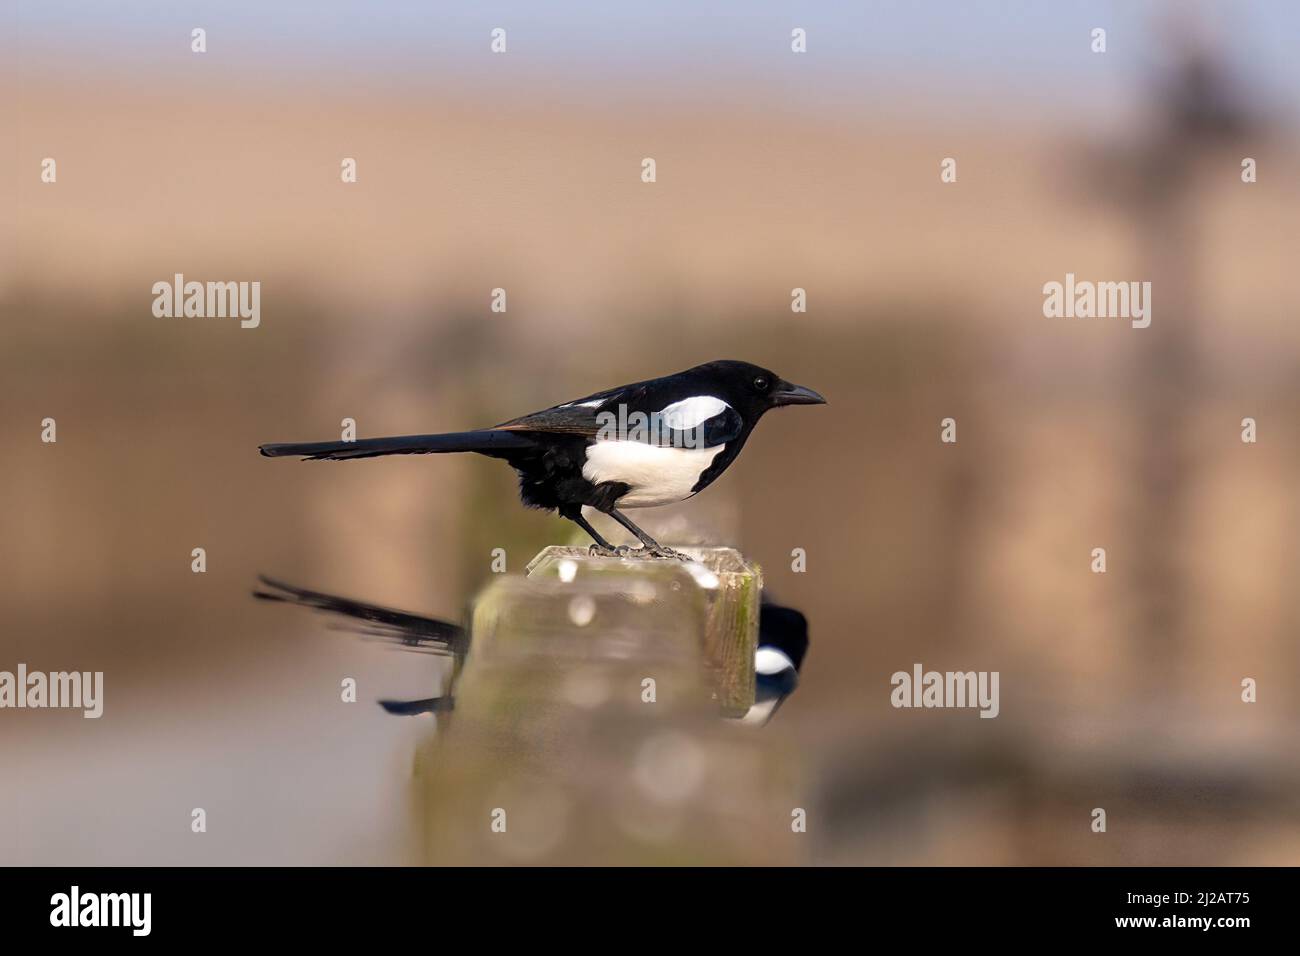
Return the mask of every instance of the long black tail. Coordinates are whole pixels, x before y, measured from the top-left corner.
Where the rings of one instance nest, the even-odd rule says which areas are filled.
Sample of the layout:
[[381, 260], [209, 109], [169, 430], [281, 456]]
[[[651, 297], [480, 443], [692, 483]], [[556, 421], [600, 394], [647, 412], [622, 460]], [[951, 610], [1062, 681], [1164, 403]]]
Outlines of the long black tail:
[[496, 457], [505, 452], [535, 448], [535, 442], [526, 436], [517, 432], [504, 430], [480, 430], [455, 433], [388, 437], [342, 441], [303, 443], [274, 443], [259, 446], [260, 453], [266, 457], [301, 456], [307, 460], [343, 460], [401, 454], [417, 454], [475, 452]]
[[[452, 623], [408, 612], [371, 604], [336, 595], [308, 590], [263, 576], [258, 576], [263, 588], [254, 591], [253, 596], [262, 600], [297, 605], [336, 616], [341, 628], [354, 631], [366, 638], [388, 642], [410, 651], [463, 658], [468, 649], [468, 633], [464, 628]], [[447, 696], [404, 701], [388, 699], [378, 701], [387, 713], [402, 716], [445, 713], [454, 709], [454, 697]]]
[[253, 596], [262, 600], [297, 605], [340, 617], [340, 624], [364, 637], [396, 644], [405, 650], [442, 655], [463, 655], [468, 647], [468, 635], [465, 629], [453, 623], [413, 613], [371, 604], [336, 595], [308, 590], [264, 576], [258, 576], [264, 589], [254, 590]]
[[436, 714], [454, 710], [454, 697], [436, 697], [423, 699], [405, 701], [393, 700], [380, 700], [379, 704], [388, 713], [400, 716], [416, 716], [427, 713]]

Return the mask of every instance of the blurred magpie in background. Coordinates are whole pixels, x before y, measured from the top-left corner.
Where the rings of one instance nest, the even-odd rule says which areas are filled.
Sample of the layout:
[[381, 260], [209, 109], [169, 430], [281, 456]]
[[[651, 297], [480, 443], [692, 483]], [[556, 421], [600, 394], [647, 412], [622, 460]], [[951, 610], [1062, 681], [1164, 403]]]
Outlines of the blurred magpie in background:
[[584, 504], [609, 515], [640, 540], [643, 552], [655, 556], [684, 557], [662, 546], [632, 522], [619, 509], [662, 505], [689, 498], [711, 484], [736, 458], [761, 416], [771, 409], [788, 405], [826, 403], [816, 391], [786, 382], [770, 371], [741, 361], [714, 361], [668, 376], [609, 389], [506, 422], [486, 430], [327, 442], [266, 444], [259, 447], [264, 457], [299, 456], [309, 460], [341, 460], [399, 454], [471, 452], [505, 460], [519, 472], [521, 497], [525, 505], [555, 511], [578, 524], [596, 543], [592, 553], [623, 554], [630, 549], [613, 547], [581, 515]]
[[764, 594], [761, 604], [758, 645], [755, 657], [755, 702], [743, 718], [746, 723], [766, 724], [785, 700], [797, 689], [800, 670], [809, 645], [807, 621], [801, 612], [793, 608], [772, 603]]
[[[262, 589], [254, 590], [253, 596], [262, 600], [292, 604], [331, 614], [340, 619], [335, 626], [408, 651], [451, 657], [459, 664], [470, 647], [467, 630], [453, 623], [320, 592], [311, 591], [261, 576]], [[797, 688], [799, 672], [809, 645], [806, 617], [798, 610], [770, 602], [765, 595], [761, 602], [758, 645], [755, 658], [756, 700], [742, 720], [746, 723], [765, 725], [786, 698]], [[409, 716], [450, 711], [454, 708], [454, 697], [437, 697], [412, 700], [379, 700], [379, 704], [390, 714]]]

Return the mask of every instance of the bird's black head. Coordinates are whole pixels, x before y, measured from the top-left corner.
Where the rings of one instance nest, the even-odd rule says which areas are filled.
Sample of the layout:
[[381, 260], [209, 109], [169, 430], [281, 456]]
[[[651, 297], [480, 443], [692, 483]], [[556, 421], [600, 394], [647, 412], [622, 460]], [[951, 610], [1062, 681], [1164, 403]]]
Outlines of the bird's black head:
[[826, 400], [815, 390], [788, 382], [772, 371], [749, 363], [733, 360], [718, 360], [692, 369], [713, 385], [722, 398], [752, 421], [770, 409], [788, 405], [811, 404], [825, 404]]

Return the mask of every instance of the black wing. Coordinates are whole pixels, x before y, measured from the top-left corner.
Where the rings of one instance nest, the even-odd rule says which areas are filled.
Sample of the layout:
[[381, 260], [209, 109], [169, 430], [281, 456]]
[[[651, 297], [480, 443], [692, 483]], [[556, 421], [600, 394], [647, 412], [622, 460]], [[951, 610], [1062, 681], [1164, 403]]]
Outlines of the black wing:
[[629, 386], [604, 391], [510, 420], [494, 427], [493, 431], [520, 432], [537, 432], [582, 435], [588, 437], [595, 437], [601, 426], [600, 414], [608, 405], [615, 408], [620, 400], [625, 401]]
[[[691, 429], [670, 429], [666, 420], [652, 421], [651, 414], [669, 403], [652, 389], [658, 384], [658, 380], [608, 390], [508, 421], [493, 427], [494, 432], [535, 432], [578, 435], [589, 438], [612, 437], [674, 447], [714, 447], [733, 440], [743, 432], [743, 418], [728, 404], [722, 411]], [[628, 430], [626, 435], [607, 434], [625, 426]], [[639, 412], [645, 416], [639, 423], [632, 417]]]
[[433, 714], [447, 712], [454, 709], [454, 698], [448, 697], [437, 697], [416, 700], [402, 701], [388, 699], [380, 700], [379, 704], [387, 713], [400, 716], [415, 716], [428, 713]]
[[[702, 436], [702, 447], [710, 448], [730, 442], [739, 436], [743, 430], [743, 421], [740, 415], [728, 405], [724, 410], [701, 423], [699, 437]], [[696, 434], [694, 428], [680, 432], [683, 436]]]
[[592, 407], [559, 406], [530, 414], [496, 426], [493, 430], [504, 432], [533, 432], [580, 435], [594, 438], [600, 430], [601, 424], [597, 416], [598, 409]]

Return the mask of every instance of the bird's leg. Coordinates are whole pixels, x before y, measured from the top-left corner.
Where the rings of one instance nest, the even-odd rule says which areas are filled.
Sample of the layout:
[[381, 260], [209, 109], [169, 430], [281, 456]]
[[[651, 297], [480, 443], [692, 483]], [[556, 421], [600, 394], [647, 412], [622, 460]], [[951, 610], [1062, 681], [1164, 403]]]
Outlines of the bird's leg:
[[691, 561], [690, 557], [674, 550], [661, 545], [618, 510], [610, 508], [608, 514], [612, 517], [641, 541], [643, 547], [640, 551], [656, 557], [674, 558], [686, 561]]
[[577, 523], [596, 543], [591, 546], [590, 553], [594, 555], [617, 556], [627, 553], [630, 549], [625, 547], [617, 548], [604, 539], [588, 521], [582, 516], [580, 508], [569, 512], [561, 512], [562, 516]]

